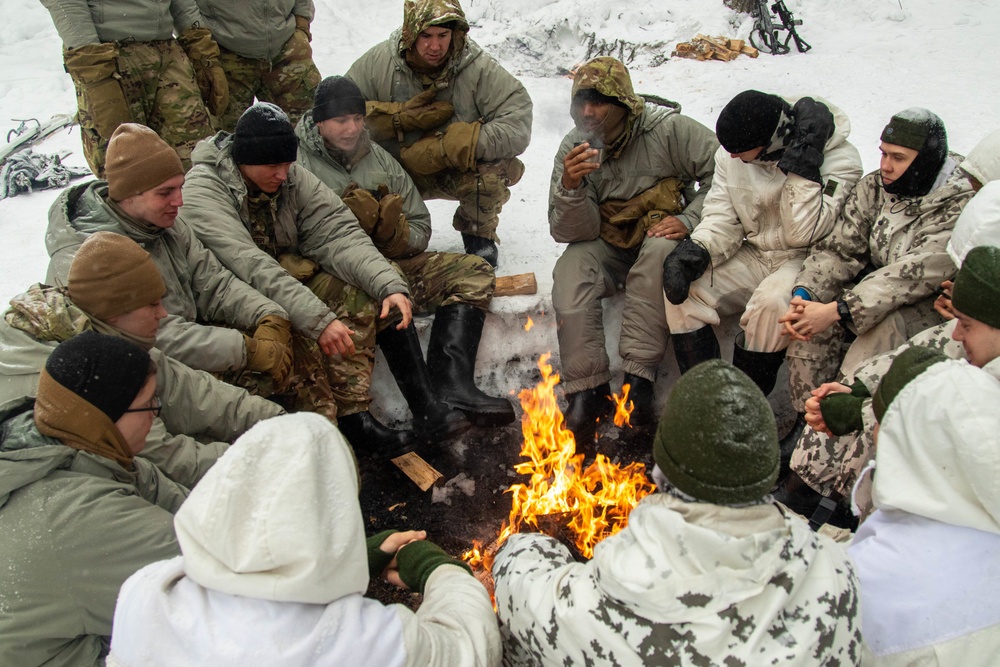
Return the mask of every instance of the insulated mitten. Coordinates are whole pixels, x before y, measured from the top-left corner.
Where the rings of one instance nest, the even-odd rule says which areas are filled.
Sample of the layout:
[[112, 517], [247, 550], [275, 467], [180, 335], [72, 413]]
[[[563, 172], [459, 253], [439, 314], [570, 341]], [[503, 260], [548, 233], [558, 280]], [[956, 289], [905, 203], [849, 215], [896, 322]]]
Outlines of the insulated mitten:
[[259, 321], [253, 337], [245, 337], [248, 361], [247, 366], [250, 370], [269, 373], [277, 386], [282, 387], [287, 380], [292, 367], [291, 324], [287, 319], [274, 315], [267, 315]]
[[395, 138], [401, 141], [402, 134], [411, 130], [431, 131], [437, 128], [451, 118], [454, 112], [452, 103], [448, 101], [434, 101], [438, 90], [432, 86], [403, 103], [370, 101], [366, 105], [366, 124], [373, 140], [379, 142]]
[[104, 139], [108, 140], [120, 124], [131, 121], [131, 113], [120, 82], [120, 76], [117, 71], [118, 46], [114, 43], [99, 43], [64, 50], [63, 55], [66, 70], [83, 94], [97, 133]]
[[834, 132], [834, 116], [825, 105], [809, 97], [805, 97], [796, 102], [792, 110], [795, 121], [792, 137], [778, 162], [778, 167], [786, 173], [794, 173], [822, 186], [820, 170], [824, 160], [824, 146]]
[[296, 15], [294, 16], [296, 30], [304, 33], [308, 42], [311, 42], [312, 38], [310, 27], [310, 21], [304, 17]]
[[212, 33], [206, 28], [191, 27], [178, 35], [177, 42], [184, 50], [191, 62], [201, 95], [212, 116], [221, 116], [229, 105], [229, 81], [219, 61], [219, 46], [212, 37]]
[[360, 188], [356, 182], [351, 182], [341, 196], [342, 201], [347, 205], [358, 220], [365, 233], [371, 235], [379, 219], [380, 207], [378, 201], [370, 191]]
[[701, 276], [710, 264], [711, 257], [707, 250], [693, 241], [688, 237], [681, 241], [665, 259], [663, 265], [663, 284], [666, 297], [673, 305], [678, 305], [684, 302], [688, 296], [690, 284]]
[[300, 282], [306, 282], [316, 275], [320, 269], [318, 264], [308, 258], [292, 253], [280, 254], [278, 258], [279, 265], [289, 273], [293, 277]]

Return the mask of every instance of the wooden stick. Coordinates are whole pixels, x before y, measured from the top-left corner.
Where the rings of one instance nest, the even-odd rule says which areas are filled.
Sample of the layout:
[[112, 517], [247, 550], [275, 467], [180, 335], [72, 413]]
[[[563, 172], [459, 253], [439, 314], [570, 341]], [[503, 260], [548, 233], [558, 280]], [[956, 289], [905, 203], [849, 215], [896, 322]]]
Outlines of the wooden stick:
[[494, 297], [520, 295], [528, 295], [537, 293], [537, 283], [533, 272], [506, 276], [497, 276], [494, 293]]
[[430, 489], [443, 475], [414, 452], [410, 452], [392, 459], [392, 463], [398, 467], [401, 471], [423, 491]]

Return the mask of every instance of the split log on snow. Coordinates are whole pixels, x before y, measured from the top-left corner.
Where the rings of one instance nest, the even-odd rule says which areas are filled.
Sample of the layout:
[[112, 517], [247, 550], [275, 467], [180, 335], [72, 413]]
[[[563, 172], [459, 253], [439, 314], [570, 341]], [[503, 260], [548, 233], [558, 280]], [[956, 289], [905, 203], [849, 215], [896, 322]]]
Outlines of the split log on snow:
[[537, 284], [534, 273], [526, 273], [507, 276], [497, 276], [494, 293], [494, 297], [520, 295], [529, 295], [537, 293]]

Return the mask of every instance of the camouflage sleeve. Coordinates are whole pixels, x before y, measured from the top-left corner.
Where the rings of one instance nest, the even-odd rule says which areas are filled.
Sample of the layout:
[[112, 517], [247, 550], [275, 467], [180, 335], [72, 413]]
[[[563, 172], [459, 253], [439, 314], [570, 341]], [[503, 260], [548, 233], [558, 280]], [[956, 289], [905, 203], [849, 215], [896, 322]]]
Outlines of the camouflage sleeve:
[[426, 251], [432, 233], [431, 218], [429, 211], [412, 180], [399, 163], [394, 160], [386, 151], [379, 151], [382, 164], [389, 176], [391, 192], [398, 194], [404, 198], [404, 205], [403, 212], [409, 225], [409, 248], [405, 251], [407, 256]]
[[860, 155], [854, 146], [846, 142], [826, 152], [820, 172], [823, 186], [793, 173], [787, 175], [780, 201], [783, 245], [787, 248], [806, 248], [829, 234], [842, 210], [849, 193], [862, 174]]
[[[706, 249], [711, 256], [713, 264], [717, 265], [732, 257], [742, 245], [746, 232], [733, 205], [729, 190], [728, 171], [734, 162], [721, 146], [715, 154], [715, 168], [712, 184], [705, 198], [700, 222], [691, 234], [691, 239]], [[748, 168], [741, 163], [737, 168]]]
[[875, 270], [844, 294], [844, 300], [851, 312], [853, 321], [858, 333], [864, 333], [882, 321], [887, 315], [903, 306], [917, 303], [933, 297], [933, 290], [946, 280], [953, 278], [958, 270], [946, 249], [955, 221], [961, 210], [960, 205], [922, 224], [907, 251], [896, 260]]
[[852, 191], [831, 233], [816, 243], [805, 260], [796, 279], [795, 288], [803, 287], [818, 301], [828, 303], [840, 297], [844, 288], [869, 262], [870, 254], [869, 238], [879, 205], [876, 196], [879, 185], [875, 174], [868, 174]]
[[715, 170], [715, 154], [719, 147], [715, 134], [711, 130], [695, 120], [680, 114], [673, 114], [661, 125], [668, 129], [668, 135], [662, 138], [663, 150], [659, 154], [665, 161], [662, 174], [675, 174], [681, 179], [691, 184], [698, 182], [698, 188], [694, 195], [688, 198], [684, 211], [676, 216], [690, 229], [694, 228], [701, 219], [704, 203], [712, 184]]
[[268, 315], [276, 315], [287, 320], [288, 316], [283, 308], [237, 277], [223, 265], [214, 254], [209, 251], [183, 221], [179, 220], [175, 222], [173, 237], [177, 239], [185, 255], [185, 261], [190, 270], [190, 286], [197, 303], [197, 313], [202, 320], [210, 322], [221, 322], [237, 328], [253, 329], [262, 318]]
[[530, 142], [533, 104], [524, 86], [492, 57], [484, 53], [477, 60], [484, 62], [476, 87], [476, 106], [484, 121], [476, 150], [476, 156], [478, 160], [490, 161], [517, 156], [524, 152]]
[[358, 287], [373, 298], [381, 300], [392, 294], [409, 294], [408, 284], [380, 253], [349, 209], [338, 196], [311, 173], [294, 164], [289, 178], [296, 184], [298, 206], [297, 217], [300, 235], [299, 248], [301, 254], [314, 260], [326, 271], [342, 280]]
[[87, 0], [41, 0], [42, 5], [50, 12], [55, 26], [65, 48], [70, 49], [77, 48], [85, 45], [101, 43]]
[[548, 217], [551, 237], [557, 242], [564, 243], [595, 240], [599, 237], [601, 223], [596, 188], [585, 179], [580, 187], [572, 191], [564, 189], [562, 182], [564, 156], [573, 148], [573, 132], [564, 138], [555, 156], [550, 186]]

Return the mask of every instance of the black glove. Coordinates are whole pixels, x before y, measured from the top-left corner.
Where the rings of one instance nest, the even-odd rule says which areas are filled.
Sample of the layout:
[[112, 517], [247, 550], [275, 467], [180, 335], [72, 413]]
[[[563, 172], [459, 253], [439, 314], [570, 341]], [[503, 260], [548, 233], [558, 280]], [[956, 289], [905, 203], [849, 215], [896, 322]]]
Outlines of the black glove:
[[834, 116], [825, 105], [809, 97], [804, 97], [793, 106], [794, 127], [791, 139], [778, 163], [778, 167], [785, 173], [794, 173], [822, 185], [820, 171], [824, 158], [824, 146], [834, 132]]
[[687, 299], [690, 284], [704, 273], [711, 262], [711, 257], [707, 250], [693, 241], [688, 237], [681, 241], [677, 246], [666, 258], [663, 263], [663, 287], [667, 298], [673, 305], [679, 305]]

